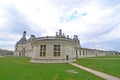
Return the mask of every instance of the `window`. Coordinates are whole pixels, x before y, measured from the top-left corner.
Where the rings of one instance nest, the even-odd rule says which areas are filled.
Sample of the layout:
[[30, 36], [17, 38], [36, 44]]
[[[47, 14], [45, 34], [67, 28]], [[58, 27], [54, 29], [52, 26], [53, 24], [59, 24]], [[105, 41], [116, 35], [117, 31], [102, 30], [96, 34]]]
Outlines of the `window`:
[[85, 51], [83, 49], [83, 55], [85, 55]]
[[81, 55], [81, 50], [79, 50], [79, 54]]
[[15, 51], [17, 51], [17, 48], [15, 48]]
[[56, 57], [61, 55], [61, 46], [59, 45], [54, 45], [53, 52], [53, 56], [57, 56]]
[[45, 57], [46, 55], [46, 45], [40, 45], [40, 57], [43, 57], [41, 56]]

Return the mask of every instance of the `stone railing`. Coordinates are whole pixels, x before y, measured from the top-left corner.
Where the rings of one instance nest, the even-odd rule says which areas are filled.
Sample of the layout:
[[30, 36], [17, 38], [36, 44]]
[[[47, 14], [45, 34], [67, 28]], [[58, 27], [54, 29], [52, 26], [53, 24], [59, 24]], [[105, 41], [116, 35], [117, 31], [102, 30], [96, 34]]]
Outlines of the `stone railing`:
[[48, 36], [44, 37], [39, 37], [34, 39], [34, 41], [47, 40], [59, 40], [70, 41], [75, 42], [75, 40], [70, 38], [60, 37]]

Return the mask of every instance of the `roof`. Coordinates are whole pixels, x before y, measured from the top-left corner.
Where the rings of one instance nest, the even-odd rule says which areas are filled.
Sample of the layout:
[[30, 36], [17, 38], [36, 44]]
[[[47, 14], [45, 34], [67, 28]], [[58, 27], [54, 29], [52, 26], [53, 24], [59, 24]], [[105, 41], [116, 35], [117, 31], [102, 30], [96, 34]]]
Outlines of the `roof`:
[[25, 44], [27, 42], [26, 37], [23, 36], [17, 43], [20, 44]]
[[26, 39], [26, 31], [24, 31], [23, 34], [22, 38], [16, 43], [18, 44], [26, 44], [27, 40]]

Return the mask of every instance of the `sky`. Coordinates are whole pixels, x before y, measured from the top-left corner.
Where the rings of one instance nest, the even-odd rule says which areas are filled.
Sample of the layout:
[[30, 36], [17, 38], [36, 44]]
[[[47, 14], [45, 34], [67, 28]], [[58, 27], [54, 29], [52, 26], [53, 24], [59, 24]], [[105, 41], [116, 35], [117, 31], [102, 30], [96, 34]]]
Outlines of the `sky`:
[[56, 32], [60, 29], [67, 35], [69, 35], [72, 39], [74, 35], [78, 35], [81, 45], [81, 47], [89, 48], [94, 49], [105, 50], [116, 51], [120, 51], [120, 0], [0, 0], [0, 48], [3, 49], [14, 50], [15, 45], [18, 40], [22, 37], [24, 31], [28, 32], [27, 33], [27, 39], [29, 38], [31, 34], [35, 35], [36, 37], [49, 36], [54, 36]]

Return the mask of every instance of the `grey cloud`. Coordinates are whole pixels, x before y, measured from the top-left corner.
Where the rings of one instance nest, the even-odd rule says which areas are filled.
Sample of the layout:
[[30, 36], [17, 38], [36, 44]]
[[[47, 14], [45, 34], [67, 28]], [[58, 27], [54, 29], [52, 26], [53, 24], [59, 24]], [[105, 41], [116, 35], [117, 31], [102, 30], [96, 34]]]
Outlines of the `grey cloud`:
[[[90, 30], [94, 29], [92, 30], [94, 31], [88, 32], [82, 35], [86, 36], [84, 40], [86, 41], [84, 43], [84, 41], [82, 42], [83, 46], [90, 48], [92, 47], [95, 48], [105, 50], [115, 50], [120, 51], [119, 47], [120, 47], [119, 43], [120, 39], [120, 37], [118, 36], [120, 33], [120, 32], [116, 31], [116, 29], [120, 29], [119, 27], [120, 21], [119, 23], [120, 19], [120, 15], [119, 14], [120, 10], [119, 12], [120, 7], [116, 7], [118, 8], [113, 9], [109, 15], [106, 15], [101, 18], [97, 23], [93, 24], [90, 25], [92, 29]], [[112, 34], [110, 36], [110, 33], [114, 33]]]
[[28, 24], [26, 16], [17, 10], [15, 6], [9, 6], [11, 7], [6, 7], [7, 17], [8, 22], [6, 26], [7, 26], [7, 30], [12, 33], [22, 33], [20, 32], [26, 30], [31, 31], [29, 27], [29, 22]]
[[37, 26], [37, 25], [33, 23], [29, 20], [28, 19], [25, 14], [19, 11], [14, 5], [9, 5], [11, 6], [6, 6], [5, 9], [7, 14], [6, 17], [7, 21], [8, 21], [6, 25], [7, 28], [3, 29], [4, 32], [9, 32], [11, 35], [12, 33], [15, 34], [17, 33], [22, 35], [23, 30], [24, 31], [28, 31], [27, 32], [28, 35], [35, 34], [37, 35], [40, 34], [38, 35], [42, 34], [43, 30], [41, 29], [40, 31], [36, 29], [36, 30], [35, 32], [32, 28], [31, 30], [31, 27]]

